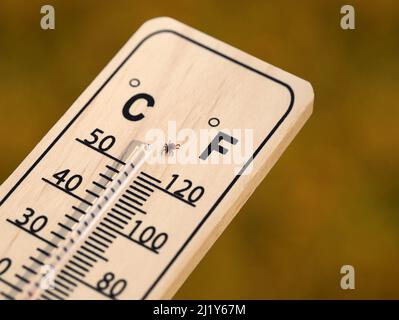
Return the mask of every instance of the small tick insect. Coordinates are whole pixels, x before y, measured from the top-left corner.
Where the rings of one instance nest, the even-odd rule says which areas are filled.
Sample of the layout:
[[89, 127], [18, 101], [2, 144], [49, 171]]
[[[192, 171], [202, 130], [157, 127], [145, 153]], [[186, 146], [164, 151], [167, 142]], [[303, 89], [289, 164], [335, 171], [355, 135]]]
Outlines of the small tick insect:
[[165, 153], [167, 155], [172, 155], [174, 154], [174, 150], [176, 150], [180, 149], [181, 144], [176, 144], [169, 141], [169, 143], [165, 143], [162, 150], [162, 154]]

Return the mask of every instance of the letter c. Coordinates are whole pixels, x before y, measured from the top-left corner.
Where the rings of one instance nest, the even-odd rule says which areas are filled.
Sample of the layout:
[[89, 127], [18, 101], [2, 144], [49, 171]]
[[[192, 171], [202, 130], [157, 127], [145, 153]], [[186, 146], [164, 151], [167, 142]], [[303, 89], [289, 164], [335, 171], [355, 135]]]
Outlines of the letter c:
[[145, 93], [141, 93], [135, 95], [126, 102], [123, 108], [123, 115], [127, 120], [134, 121], [138, 121], [144, 118], [144, 114], [142, 113], [135, 115], [130, 112], [131, 108], [132, 105], [138, 100], [142, 99], [146, 100], [147, 104], [147, 107], [153, 107], [155, 103], [155, 102], [154, 98], [150, 95]]

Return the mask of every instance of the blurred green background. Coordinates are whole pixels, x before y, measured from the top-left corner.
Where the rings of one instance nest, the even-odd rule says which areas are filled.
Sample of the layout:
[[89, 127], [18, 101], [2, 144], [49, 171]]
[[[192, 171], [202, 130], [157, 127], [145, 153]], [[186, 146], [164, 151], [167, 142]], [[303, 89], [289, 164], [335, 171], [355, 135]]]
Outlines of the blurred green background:
[[[241, 49], [259, 58], [310, 81], [315, 90], [315, 104], [313, 116], [235, 219], [199, 265], [178, 293], [175, 298], [242, 298], [246, 299], [293, 298], [399, 298], [399, 148], [398, 103], [399, 3], [395, 1], [285, 1], [213, 1], [209, 0], [193, 1], [42, 1], [0, 0], [0, 46], [1, 156], [0, 181], [4, 181], [141, 24], [146, 20], [158, 16], [170, 16]], [[345, 31], [340, 28], [340, 7], [345, 4], [353, 4], [356, 10], [356, 30]], [[54, 5], [56, 13], [56, 31], [40, 30], [40, 7], [45, 4]], [[340, 267], [345, 264], [354, 265], [356, 272], [356, 290], [340, 290]]]

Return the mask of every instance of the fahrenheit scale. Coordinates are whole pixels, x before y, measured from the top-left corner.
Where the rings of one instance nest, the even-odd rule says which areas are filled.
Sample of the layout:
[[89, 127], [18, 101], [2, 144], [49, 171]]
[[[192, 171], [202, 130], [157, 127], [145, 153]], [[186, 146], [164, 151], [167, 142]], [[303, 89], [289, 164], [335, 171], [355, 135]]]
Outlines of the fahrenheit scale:
[[6, 299], [157, 299], [170, 298], [238, 211], [310, 115], [312, 110], [313, 92], [309, 83], [272, 66], [169, 18], [158, 18], [145, 23], [127, 43], [1, 187], [0, 228], [0, 297]]

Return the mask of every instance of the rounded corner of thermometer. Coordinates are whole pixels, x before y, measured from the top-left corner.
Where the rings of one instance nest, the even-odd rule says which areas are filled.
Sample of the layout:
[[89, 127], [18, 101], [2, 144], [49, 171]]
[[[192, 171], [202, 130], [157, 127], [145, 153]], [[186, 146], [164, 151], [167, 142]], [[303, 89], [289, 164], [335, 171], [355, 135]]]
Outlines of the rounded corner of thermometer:
[[[186, 35], [172, 28], [159, 28], [147, 33], [138, 44], [134, 47], [131, 54], [133, 54], [142, 44], [158, 35], [167, 34], [172, 34], [193, 44], [203, 48], [217, 55], [261, 76], [268, 80], [272, 81], [277, 84], [281, 86], [287, 93], [289, 97], [289, 103], [287, 109], [284, 111], [282, 121], [289, 114], [292, 109], [294, 105], [295, 99], [295, 92], [293, 88], [290, 84], [256, 68], [244, 63], [237, 59], [229, 56], [213, 48]], [[177, 21], [171, 18], [167, 17], [161, 17], [147, 20], [142, 26], [156, 22], [171, 21], [178, 23]]]

